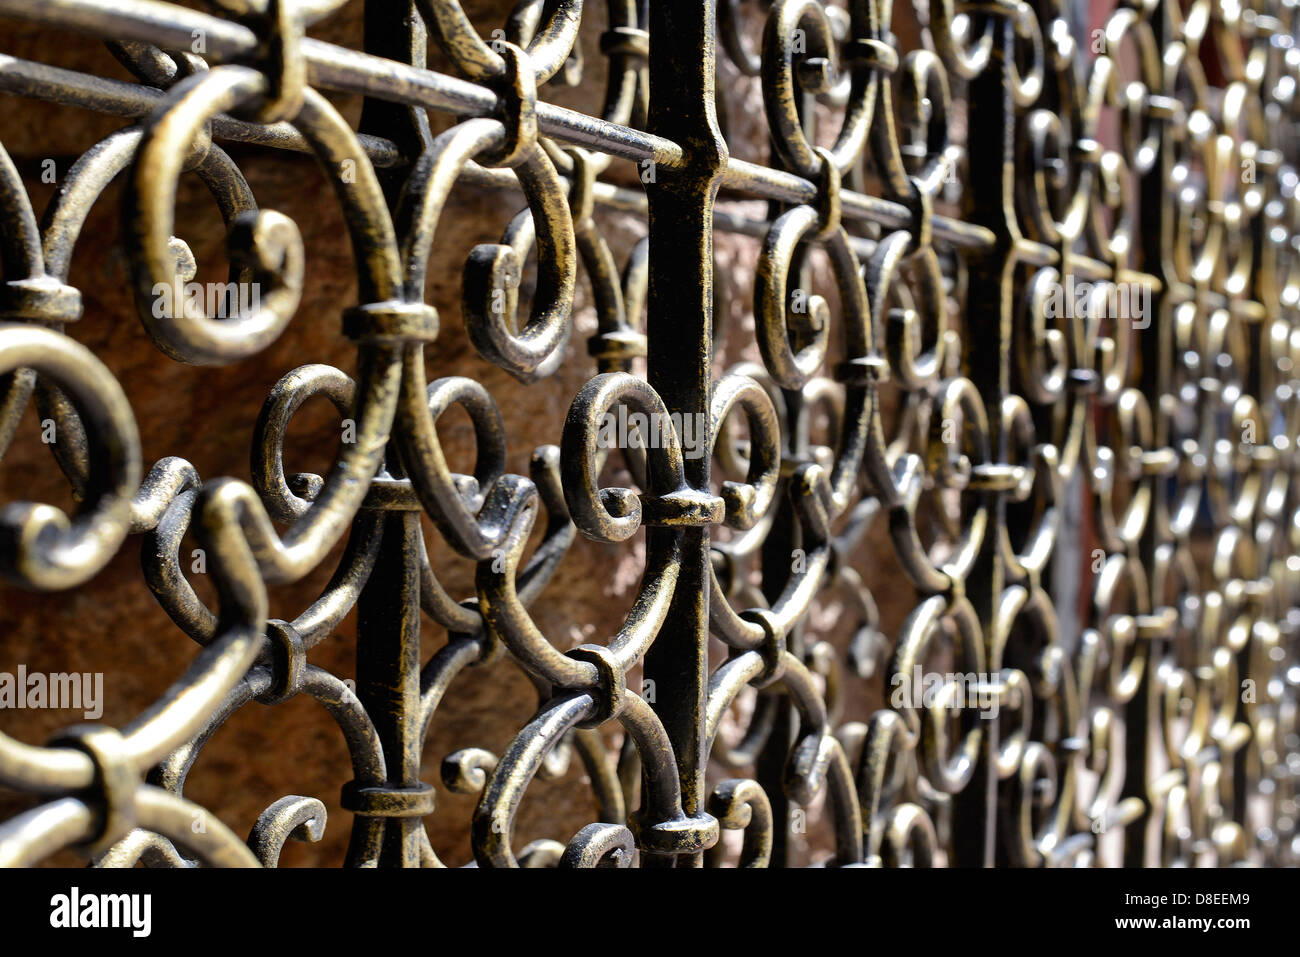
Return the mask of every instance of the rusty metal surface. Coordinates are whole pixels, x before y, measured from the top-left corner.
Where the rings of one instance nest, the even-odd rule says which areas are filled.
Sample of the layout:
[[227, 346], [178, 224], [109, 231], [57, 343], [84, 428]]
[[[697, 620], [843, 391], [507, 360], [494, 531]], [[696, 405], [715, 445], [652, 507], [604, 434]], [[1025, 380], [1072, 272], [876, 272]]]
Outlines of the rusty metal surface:
[[[1132, 1], [1082, 32], [1061, 0], [916, 1], [919, 43], [899, 43], [889, 1], [607, 0], [605, 110], [592, 117], [546, 102], [550, 82], [582, 82], [583, 0], [521, 0], [501, 28], [481, 35], [455, 0], [368, 0], [363, 51], [304, 36], [343, 0], [216, 0], [207, 13], [155, 0], [0, 0], [0, 16], [96, 36], [139, 78], [135, 85], [3, 56], [0, 90], [123, 116], [125, 125], [79, 159], [39, 221], [13, 161], [0, 147], [0, 451], [34, 400], [56, 428], [51, 450], [81, 503], [76, 514], [22, 501], [0, 510], [0, 576], [25, 589], [74, 590], [98, 573], [131, 535], [147, 536], [145, 579], [175, 624], [201, 647], [188, 673], [125, 727], [73, 726], [42, 747], [0, 734], [0, 786], [43, 796], [36, 808], [0, 824], [0, 865], [34, 865], [69, 847], [101, 865], [275, 865], [286, 839], [319, 839], [325, 807], [296, 794], [271, 802], [246, 841], [181, 793], [207, 737], [240, 706], [311, 696], [337, 721], [352, 757], [350, 866], [442, 866], [424, 830], [439, 788], [480, 795], [467, 840], [478, 866], [779, 866], [791, 862], [811, 805], [825, 806], [832, 866], [1295, 865], [1300, 764], [1300, 458], [1300, 297], [1294, 128], [1300, 113], [1295, 4]], [[289, 371], [268, 397], [256, 427], [252, 483], [201, 475], [179, 457], [144, 464], [134, 413], [112, 371], [63, 331], [83, 310], [67, 271], [88, 210], [115, 176], [126, 181], [123, 222], [140, 320], [157, 348], [179, 363], [226, 364], [254, 355], [285, 332], [303, 296], [305, 246], [293, 220], [257, 205], [223, 140], [313, 153], [330, 180], [353, 242], [359, 298], [338, 327], [357, 347], [357, 376], [320, 364]], [[471, 377], [425, 378], [441, 322], [463, 321], [477, 354], [527, 384], [550, 377], [569, 354], [575, 284], [592, 285], [599, 329], [573, 357], [593, 369], [553, 444], [535, 449], [529, 476], [505, 472], [506, 435], [494, 396]], [[609, 544], [645, 538], [645, 569], [634, 606], [616, 635], [566, 651], [529, 614], [578, 534]], [[444, 759], [439, 783], [419, 778], [429, 720], [468, 667], [506, 657], [534, 681], [539, 709], [500, 755], [469, 741]], [[453, 189], [513, 186], [526, 201], [499, 243], [476, 246], [463, 266], [463, 317], [440, 316], [424, 299], [434, 231]], [[183, 297], [159, 309], [159, 293], [195, 276], [193, 255], [173, 234], [178, 179], [194, 173], [226, 220], [233, 287], [258, 293], [222, 317]], [[753, 333], [760, 358], [715, 377], [714, 228], [759, 236]], [[532, 779], [573, 752], [584, 762], [600, 818], [576, 833], [518, 846], [514, 818]], [[761, 92], [771, 150], [764, 165], [732, 156], [715, 103], [718, 50]], [[300, 405], [322, 395], [353, 428], [329, 474], [285, 474], [283, 437]], [[853, 552], [878, 527], [919, 601], [896, 634], [886, 634]], [[271, 617], [267, 586], [301, 579], [346, 537], [343, 559], [321, 598], [291, 621]], [[356, 688], [309, 660], [354, 606], [359, 632]], [[477, 563], [475, 595], [449, 595], [429, 562], [421, 512], [445, 546]], [[478, 453], [472, 476], [450, 470], [436, 423], [455, 404], [471, 416]], [[601, 207], [644, 213], [647, 239], [621, 267], [599, 231]], [[811, 611], [832, 592], [858, 617], [847, 656], [820, 636]], [[178, 555], [187, 529], [201, 543], [220, 601], [204, 606]], [[746, 688], [760, 689], [743, 734], [723, 740], [723, 717]], [[843, 720], [846, 698], [873, 686], [886, 702], [865, 721]], [[368, 97], [354, 131], [320, 91]], [[637, 163], [643, 192], [604, 179], [614, 158]], [[604, 435], [612, 414], [645, 425], [611, 448]], [[425, 70], [424, 44], [436, 42], [460, 76]], [[419, 636], [432, 622], [447, 642], [422, 661]], [[1086, 591], [1078, 612], [1059, 587], [1072, 574]], [[538, 275], [526, 309], [519, 290], [527, 261]], [[434, 138], [427, 111], [458, 117]], [[619, 459], [638, 487], [610, 486]], [[766, 199], [766, 220], [734, 204]]]

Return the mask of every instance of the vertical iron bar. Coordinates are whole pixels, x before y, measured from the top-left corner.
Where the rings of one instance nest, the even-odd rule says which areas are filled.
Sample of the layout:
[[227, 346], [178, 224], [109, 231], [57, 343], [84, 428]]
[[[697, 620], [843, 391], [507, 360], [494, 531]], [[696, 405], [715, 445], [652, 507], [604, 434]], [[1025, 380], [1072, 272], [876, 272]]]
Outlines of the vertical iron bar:
[[[366, 0], [364, 14], [364, 45], [366, 52], [420, 68], [426, 65], [428, 37], [426, 27], [415, 8], [413, 0]], [[398, 146], [409, 163], [433, 141], [425, 109], [366, 96], [357, 130], [390, 140]], [[399, 168], [378, 171], [390, 205], [394, 205], [398, 189], [407, 176], [407, 169]]]
[[[421, 530], [419, 512], [390, 512], [385, 516], [381, 552], [358, 601], [357, 681], [359, 697], [377, 729], [383, 748], [388, 773], [386, 787], [394, 789], [414, 788], [420, 784], [420, 619], [418, 559]], [[416, 816], [385, 819], [380, 866], [418, 867], [420, 857], [422, 820]]]
[[[1138, 352], [1141, 356], [1139, 388], [1152, 402], [1154, 448], [1168, 448], [1172, 440], [1165, 415], [1159, 414], [1162, 397], [1171, 393], [1174, 351], [1170, 286], [1176, 278], [1166, 271], [1164, 250], [1173, 244], [1174, 210], [1167, 197], [1168, 185], [1172, 180], [1173, 155], [1170, 148], [1171, 130], [1162, 123], [1157, 160], [1140, 181], [1141, 222], [1150, 226], [1141, 232], [1142, 268], [1163, 280], [1161, 293], [1153, 295], [1145, 334], [1138, 335]], [[1147, 645], [1145, 674], [1138, 690], [1126, 707], [1125, 772], [1121, 800], [1134, 796], [1141, 799], [1143, 810], [1126, 831], [1123, 862], [1126, 867], [1144, 867], [1152, 803], [1151, 783], [1157, 771], [1151, 764], [1152, 734], [1159, 718], [1151, 685], [1168, 646], [1166, 641], [1154, 640]], [[1167, 543], [1168, 530], [1158, 518], [1168, 514], [1169, 492], [1165, 479], [1154, 479], [1152, 517], [1147, 522], [1140, 545], [1140, 559], [1144, 569], [1154, 569], [1157, 549]], [[1164, 8], [1151, 21], [1158, 45], [1166, 38], [1168, 13]], [[1156, 610], [1164, 601], [1152, 582], [1151, 607]]]
[[[650, 4], [649, 129], [682, 145], [684, 161], [680, 167], [655, 169], [646, 186], [649, 210], [648, 379], [672, 415], [702, 417], [705, 448], [709, 448], [708, 417], [711, 389], [713, 298], [712, 253], [713, 205], [729, 153], [717, 124], [714, 99], [715, 0]], [[649, 527], [647, 536], [682, 534], [681, 569], [670, 611], [645, 659], [645, 674], [656, 688], [656, 707], [673, 745], [681, 778], [683, 811], [692, 816], [703, 810], [705, 762], [703, 731], [708, 664], [709, 533], [703, 525], [680, 531]], [[708, 491], [709, 455], [685, 459], [687, 481], [693, 489]], [[683, 856], [680, 863], [700, 866], [700, 855]]]
[[[420, 785], [420, 636], [419, 563], [421, 527], [419, 512], [393, 511], [384, 516], [380, 555], [358, 601], [357, 675], [358, 694], [379, 734], [386, 761], [389, 788], [412, 788]], [[428, 34], [411, 0], [365, 0], [364, 40], [367, 52], [424, 67]], [[364, 101], [359, 131], [382, 136], [396, 142], [409, 162], [432, 141], [425, 110], [368, 97]], [[384, 818], [380, 866], [419, 866], [423, 823], [419, 817]], [[394, 205], [407, 172], [406, 168], [381, 171], [381, 182], [390, 206]], [[387, 456], [391, 473], [399, 474], [397, 449], [391, 445]]]
[[[971, 81], [969, 93], [969, 120], [970, 220], [990, 229], [997, 237], [993, 246], [970, 258], [967, 319], [968, 341], [964, 358], [965, 372], [983, 398], [988, 414], [992, 454], [996, 462], [1007, 462], [1008, 449], [1000, 414], [1002, 399], [1009, 393], [1015, 251], [1018, 234], [1013, 206], [1015, 162], [1015, 109], [1011, 91], [1015, 36], [1012, 19], [981, 14], [977, 20], [991, 19], [995, 38], [990, 65]], [[953, 799], [954, 865], [992, 867], [995, 863], [998, 781], [992, 757], [1000, 746], [997, 720], [986, 721], [980, 759], [970, 785]], [[1006, 522], [1005, 495], [993, 492], [991, 520], [978, 557], [963, 587], [982, 625], [987, 650], [994, 618], [1005, 577], [997, 537]], [[977, 21], [972, 28], [982, 33], [986, 27]]]
[[[796, 741], [800, 727], [799, 715], [782, 687], [776, 686], [759, 693], [778, 696], [775, 721], [756, 763], [756, 779], [769, 798], [773, 819], [772, 867], [790, 866], [790, 849], [794, 809], [785, 789], [785, 777], [789, 753]], [[762, 547], [763, 593], [768, 602], [777, 601], [793, 572], [792, 561], [794, 551], [801, 543], [799, 523], [789, 496], [783, 493], [779, 500], [777, 514]], [[782, 456], [794, 461], [808, 455], [808, 415], [799, 390], [782, 390], [789, 428], [783, 438]], [[787, 647], [796, 657], [802, 654], [802, 622], [791, 629]], [[782, 481], [782, 493], [788, 490], [788, 481]]]

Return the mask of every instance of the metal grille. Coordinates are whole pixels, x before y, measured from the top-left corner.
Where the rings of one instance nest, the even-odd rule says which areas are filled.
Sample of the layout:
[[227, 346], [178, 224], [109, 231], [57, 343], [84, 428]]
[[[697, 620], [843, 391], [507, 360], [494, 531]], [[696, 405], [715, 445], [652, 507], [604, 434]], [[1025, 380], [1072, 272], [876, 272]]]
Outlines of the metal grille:
[[[811, 804], [825, 802], [833, 866], [1296, 863], [1300, 499], [1295, 479], [1300, 357], [1294, 3], [1127, 2], [1090, 30], [1059, 0], [917, 1], [906, 31], [891, 1], [607, 0], [605, 111], [597, 118], [547, 103], [548, 83], [577, 76], [583, 0], [521, 0], [501, 29], [479, 34], [456, 0], [369, 1], [364, 53], [304, 36], [343, 0], [218, 0], [210, 14], [154, 0], [0, 0], [0, 15], [100, 37], [140, 81], [133, 84], [0, 57], [2, 90], [127, 117], [127, 125], [81, 156], [39, 223], [13, 161], [0, 149], [4, 287], [0, 289], [0, 449], [6, 449], [33, 394], [56, 426], [55, 458], [82, 500], [78, 513], [18, 502], [0, 512], [0, 575], [26, 589], [73, 590], [97, 574], [131, 534], [157, 540], [147, 582], [175, 623], [203, 649], [163, 698], [121, 729], [79, 725], [42, 747], [0, 734], [0, 783], [44, 799], [0, 826], [0, 863], [27, 866], [73, 846], [102, 864], [274, 864], [287, 838], [319, 836], [321, 802], [292, 795], [269, 806], [246, 842], [180, 792], [210, 731], [247, 702], [315, 697], [342, 728], [355, 772], [342, 801], [354, 815], [348, 865], [440, 865], [424, 828], [436, 791], [418, 772], [426, 727], [465, 669], [506, 656], [538, 686], [541, 707], [500, 755], [467, 741], [444, 761], [441, 787], [480, 795], [468, 838], [479, 866], [775, 866], [791, 862]], [[134, 415], [114, 374], [63, 330], [82, 313], [68, 266], [89, 208], [114, 176], [126, 178], [125, 229], [139, 317], [158, 349], [179, 362], [221, 365], [254, 355], [285, 331], [302, 295], [304, 244], [293, 220], [257, 206], [221, 141], [313, 152], [331, 182], [354, 246], [359, 299], [339, 329], [357, 345], [357, 377], [316, 364], [284, 376], [257, 420], [253, 483], [202, 476], [178, 457], [144, 467]], [[424, 299], [432, 235], [452, 191], [486, 184], [521, 189], [527, 203], [498, 244], [476, 246], [464, 268], [463, 322], [478, 354], [528, 384], [570, 361], [592, 366], [555, 443], [536, 449], [529, 477], [504, 471], [506, 437], [494, 396], [470, 377], [426, 381], [424, 353], [438, 350], [439, 315]], [[609, 639], [564, 651], [529, 614], [578, 534], [605, 543], [645, 542], [645, 571], [625, 624]], [[258, 293], [220, 317], [186, 296], [158, 305], [195, 274], [188, 247], [173, 237], [178, 179], [191, 171], [209, 187], [230, 229], [231, 287]], [[761, 358], [715, 374], [713, 230], [758, 236], [753, 333]], [[600, 819], [575, 833], [517, 846], [515, 810], [544, 765], [571, 748], [586, 764]], [[714, 106], [717, 48], [761, 91], [771, 152], [764, 164], [732, 157]], [[283, 436], [298, 407], [324, 395], [355, 429], [327, 475], [285, 475]], [[884, 634], [854, 550], [873, 533], [886, 543], [919, 599], [896, 634]], [[271, 618], [267, 586], [302, 578], [345, 536], [349, 544], [325, 594], [293, 621]], [[356, 689], [308, 660], [352, 607], [360, 609]], [[470, 413], [479, 452], [473, 476], [449, 469], [435, 423], [454, 404]], [[429, 563], [422, 512], [445, 546], [476, 562], [476, 595], [449, 595]], [[645, 213], [646, 235], [621, 273], [597, 222], [604, 208]], [[822, 639], [811, 612], [832, 592], [858, 617], [848, 653]], [[220, 602], [207, 609], [184, 576], [178, 550], [188, 528], [203, 547]], [[568, 349], [578, 276], [592, 285], [600, 325], [583, 350]], [[723, 716], [746, 687], [760, 690], [740, 736], [719, 739]], [[320, 90], [367, 96], [360, 131], [345, 124]], [[844, 721], [845, 701], [870, 689], [885, 701], [866, 721]], [[604, 177], [614, 159], [636, 163], [643, 191]], [[448, 636], [441, 652], [421, 662], [419, 638], [432, 622]], [[460, 77], [424, 69], [427, 42], [437, 43]], [[531, 256], [538, 272], [531, 304], [521, 305], [521, 271]], [[426, 110], [459, 117], [435, 139]], [[636, 489], [610, 484], [620, 462]]]

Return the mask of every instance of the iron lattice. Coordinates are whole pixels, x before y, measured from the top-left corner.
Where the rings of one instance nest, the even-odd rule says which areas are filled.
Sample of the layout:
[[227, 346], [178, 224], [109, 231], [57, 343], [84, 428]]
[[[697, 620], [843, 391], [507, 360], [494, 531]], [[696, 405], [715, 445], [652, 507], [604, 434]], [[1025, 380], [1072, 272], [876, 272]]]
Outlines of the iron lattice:
[[[163, 542], [149, 587], [202, 653], [163, 698], [122, 729], [81, 725], [39, 748], [0, 734], [0, 784], [45, 798], [0, 827], [0, 863], [27, 866], [74, 846], [101, 864], [274, 864], [287, 837], [320, 827], [320, 802], [289, 796], [269, 806], [246, 842], [215, 819], [200, 833], [180, 786], [204, 736], [243, 703], [313, 696], [340, 725], [353, 760], [351, 865], [439, 865], [421, 819], [436, 811], [418, 764], [429, 717], [466, 667], [506, 655], [541, 688], [541, 707], [500, 756], [466, 743], [444, 766], [446, 786], [480, 793], [468, 839], [479, 866], [695, 866], [722, 861], [722, 830], [743, 831], [742, 865], [787, 863], [794, 815], [825, 791], [836, 865], [1130, 863], [1295, 864], [1298, 734], [1300, 304], [1294, 128], [1300, 109], [1295, 3], [1134, 0], [1082, 34], [1062, 0], [916, 1], [920, 44], [901, 51], [889, 2], [607, 1], [605, 113], [592, 117], [545, 102], [547, 82], [574, 69], [583, 0], [522, 0], [503, 29], [481, 37], [455, 0], [370, 1], [365, 53], [303, 36], [343, 0], [218, 0], [210, 14], [155, 0], [0, 0], [0, 15], [103, 38], [140, 81], [132, 84], [4, 57], [2, 90], [125, 116], [127, 124], [81, 157], [39, 223], [13, 161], [0, 149], [4, 286], [0, 290], [0, 449], [7, 448], [34, 391], [47, 395], [64, 441], [55, 458], [85, 499], [78, 514], [21, 502], [0, 512], [0, 574], [26, 589], [77, 589], [134, 534]], [[257, 424], [254, 483], [203, 477], [178, 457], [144, 468], [134, 415], [114, 374], [63, 331], [82, 311], [68, 263], [91, 204], [115, 175], [126, 177], [126, 232], [140, 318], [159, 350], [181, 363], [225, 364], [256, 354], [285, 330], [301, 298], [305, 249], [294, 221], [256, 206], [221, 140], [313, 152], [333, 185], [355, 250], [359, 303], [342, 316], [359, 374], [310, 365], [281, 379]], [[478, 354], [527, 383], [548, 377], [566, 357], [579, 269], [595, 289], [600, 329], [586, 344], [596, 374], [573, 399], [559, 442], [536, 449], [531, 476], [505, 473], [502, 419], [491, 393], [468, 377], [426, 382], [424, 351], [438, 349], [439, 315], [424, 300], [433, 230], [457, 178], [521, 189], [528, 204], [498, 245], [477, 247], [465, 268], [464, 323]], [[646, 566], [632, 614], [610, 640], [561, 652], [529, 614], [576, 535], [618, 544], [645, 527]], [[259, 283], [261, 302], [223, 320], [188, 307], [157, 313], [153, 291], [193, 265], [172, 233], [178, 178], [200, 175], [230, 223], [231, 280]], [[714, 380], [714, 228], [760, 236], [753, 324], [761, 358]], [[515, 810], [548, 753], [573, 747], [587, 764], [601, 818], [570, 838], [512, 847]], [[717, 41], [740, 73], [761, 87], [772, 151], [766, 166], [731, 157], [714, 109]], [[286, 427], [302, 402], [325, 395], [356, 427], [327, 476], [286, 476], [281, 456]], [[895, 637], [879, 633], [872, 599], [848, 556], [873, 526], [883, 529], [920, 600]], [[678, 429], [618, 451], [639, 488], [602, 487], [604, 414], [619, 408], [662, 421], [702, 421], [704, 455], [689, 455]], [[890, 702], [864, 722], [839, 721], [850, 678], [884, 688], [939, 660], [954, 670], [929, 700]], [[266, 586], [302, 578], [346, 535], [350, 543], [327, 592], [294, 620], [272, 619]], [[307, 657], [354, 605], [361, 609], [357, 692]], [[471, 413], [480, 454], [473, 477], [450, 471], [434, 423], [454, 403]], [[421, 512], [448, 547], [477, 563], [475, 596], [449, 596], [428, 562]], [[595, 215], [605, 205], [645, 213], [647, 235], [620, 278]], [[810, 608], [834, 590], [862, 615], [847, 659], [808, 628]], [[191, 526], [206, 551], [220, 607], [204, 608], [179, 568], [180, 538]], [[1067, 559], [1094, 566], [1083, 614], [1053, 604], [1052, 571]], [[749, 686], [763, 692], [740, 743], [716, 741], [724, 711]], [[366, 95], [375, 112], [353, 131], [318, 90]], [[839, 303], [806, 293], [813, 250], [829, 264]], [[601, 181], [614, 158], [651, 171], [641, 192]], [[535, 255], [539, 278], [528, 316], [517, 315], [520, 267]], [[448, 633], [445, 648], [420, 662], [421, 612]], [[1124, 317], [1105, 307], [1123, 290], [1149, 297], [1149, 308]], [[426, 41], [436, 42], [462, 77], [423, 68]], [[1089, 501], [1088, 538], [1063, 517], [1071, 495]], [[767, 221], [746, 220], [730, 204], [741, 197], [769, 201]], [[961, 690], [998, 703], [1003, 717], [985, 721]], [[652, 703], [627, 681], [638, 665], [657, 691]], [[1225, 79], [1211, 87], [1202, 64], [1211, 45]], [[425, 110], [461, 118], [432, 138]], [[625, 740], [614, 754], [599, 731], [617, 721]], [[833, 438], [814, 443], [810, 423], [825, 413]], [[741, 27], [745, 14], [766, 20], [760, 42]], [[711, 639], [729, 652], [711, 667]]]

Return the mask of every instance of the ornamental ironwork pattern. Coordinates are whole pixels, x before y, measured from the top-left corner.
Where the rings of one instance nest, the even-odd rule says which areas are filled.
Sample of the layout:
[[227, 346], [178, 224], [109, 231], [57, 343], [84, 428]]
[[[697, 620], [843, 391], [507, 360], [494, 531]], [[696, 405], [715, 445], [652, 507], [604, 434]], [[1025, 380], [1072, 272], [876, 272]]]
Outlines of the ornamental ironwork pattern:
[[[274, 865], [287, 838], [320, 836], [320, 801], [293, 795], [271, 803], [246, 841], [181, 795], [187, 773], [210, 733], [245, 703], [310, 695], [336, 720], [352, 756], [350, 866], [441, 866], [425, 831], [436, 789], [418, 773], [426, 728], [464, 669], [506, 656], [536, 684], [540, 707], [500, 755], [469, 741], [444, 760], [441, 787], [480, 795], [468, 839], [478, 866], [784, 865], [807, 805], [824, 799], [833, 834], [829, 865], [1296, 864], [1299, 760], [1300, 486], [1296, 482], [1300, 345], [1295, 130], [1300, 59], [1295, 3], [1133, 0], [1089, 32], [1061, 0], [916, 0], [912, 49], [894, 35], [897, 3], [805, 0], [607, 0], [605, 111], [593, 117], [546, 102], [547, 83], [579, 74], [583, 0], [521, 0], [502, 28], [480, 35], [456, 0], [369, 1], [365, 52], [304, 36], [344, 0], [214, 0], [207, 13], [155, 0], [0, 0], [0, 16], [97, 36], [139, 80], [135, 85], [4, 56], [0, 90], [125, 116], [127, 124], [81, 156], [39, 221], [15, 165], [1, 148], [0, 449], [7, 448], [33, 395], [58, 425], [55, 459], [82, 500], [77, 514], [21, 501], [0, 511], [0, 575], [30, 590], [74, 590], [99, 572], [130, 535], [149, 535], [145, 578], [166, 612], [203, 650], [163, 698], [124, 727], [74, 726], [43, 747], [0, 734], [0, 784], [44, 799], [0, 826], [0, 864], [29, 866], [74, 846], [100, 864]], [[340, 333], [357, 343], [357, 377], [317, 364], [289, 372], [267, 398], [254, 435], [253, 483], [201, 476], [179, 457], [144, 466], [134, 413], [112, 372], [63, 331], [83, 310], [68, 267], [89, 209], [115, 176], [126, 182], [124, 227], [140, 320], [158, 349], [179, 363], [226, 364], [257, 354], [286, 330], [303, 294], [305, 246], [293, 220], [259, 206], [221, 140], [312, 152], [332, 184], [354, 247], [359, 303], [343, 312]], [[463, 323], [478, 354], [528, 384], [573, 360], [593, 367], [553, 444], [536, 448], [529, 476], [506, 473], [503, 417], [487, 388], [466, 376], [427, 381], [424, 360], [445, 321], [424, 299], [433, 233], [452, 191], [486, 183], [521, 190], [527, 203], [498, 243], [476, 246], [463, 268]], [[529, 614], [577, 536], [621, 544], [642, 533], [647, 557], [636, 600], [618, 633], [564, 652]], [[260, 293], [220, 318], [185, 297], [159, 310], [157, 292], [194, 276], [193, 255], [173, 234], [179, 178], [197, 173], [227, 221], [232, 283]], [[714, 376], [714, 228], [759, 236], [753, 323], [760, 359]], [[517, 847], [514, 814], [534, 777], [572, 752], [585, 764], [600, 818], [577, 832]], [[717, 48], [761, 93], [771, 150], [765, 165], [731, 156], [714, 108]], [[322, 395], [356, 428], [327, 475], [285, 475], [283, 436], [300, 405]], [[877, 526], [920, 598], [898, 634], [881, 634], [874, 600], [849, 554]], [[344, 556], [321, 598], [292, 619], [273, 618], [266, 587], [304, 577], [346, 536]], [[354, 605], [360, 610], [356, 689], [308, 659]], [[475, 595], [449, 595], [429, 562], [421, 512], [447, 546], [477, 563]], [[472, 476], [450, 470], [436, 423], [455, 404], [471, 416], [478, 453]], [[819, 637], [809, 612], [831, 590], [861, 616], [847, 657]], [[616, 263], [595, 215], [603, 205], [645, 214], [646, 240]], [[187, 529], [201, 542], [220, 602], [208, 609], [187, 581], [178, 552]], [[593, 287], [599, 325], [583, 351], [568, 350], [579, 273]], [[746, 687], [762, 689], [742, 735], [721, 741], [723, 715]], [[887, 702], [866, 721], [842, 721], [844, 698], [871, 684]], [[320, 90], [367, 96], [360, 132], [347, 125]], [[615, 157], [638, 164], [643, 192], [601, 179]], [[420, 661], [421, 613], [447, 632], [440, 652]], [[1054, 579], [1083, 579], [1080, 609], [1054, 603]], [[424, 68], [432, 40], [461, 76]], [[531, 257], [538, 279], [524, 316], [520, 274]], [[611, 448], [604, 432], [614, 413], [635, 426]], [[746, 219], [731, 203], [766, 199], [767, 220]], [[460, 118], [434, 138], [426, 110]], [[619, 458], [638, 488], [607, 484]], [[816, 292], [815, 255], [835, 287]]]

